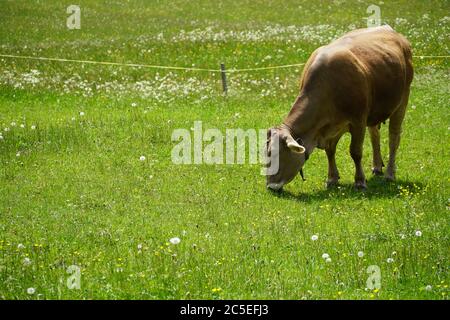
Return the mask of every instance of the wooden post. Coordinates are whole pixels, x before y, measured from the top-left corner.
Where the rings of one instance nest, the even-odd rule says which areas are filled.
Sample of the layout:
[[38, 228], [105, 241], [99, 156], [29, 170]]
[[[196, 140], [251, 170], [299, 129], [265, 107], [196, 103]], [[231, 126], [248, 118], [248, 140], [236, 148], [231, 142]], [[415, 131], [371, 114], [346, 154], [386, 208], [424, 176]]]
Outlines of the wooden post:
[[225, 64], [223, 63], [220, 64], [221, 72], [222, 84], [223, 90], [223, 92], [226, 96], [228, 90], [227, 85], [227, 81], [225, 68]]

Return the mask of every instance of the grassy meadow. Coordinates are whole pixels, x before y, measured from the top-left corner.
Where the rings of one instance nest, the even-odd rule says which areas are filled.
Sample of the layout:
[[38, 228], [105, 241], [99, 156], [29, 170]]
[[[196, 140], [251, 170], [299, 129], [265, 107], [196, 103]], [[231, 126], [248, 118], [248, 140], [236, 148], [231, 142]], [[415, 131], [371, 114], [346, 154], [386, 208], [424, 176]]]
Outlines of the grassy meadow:
[[[364, 193], [353, 189], [354, 166], [348, 151], [350, 137], [346, 134], [338, 145], [337, 160], [341, 175], [340, 187], [326, 190], [327, 165], [325, 153], [317, 148], [304, 168], [307, 181], [295, 180], [279, 195], [268, 192], [258, 164], [228, 165], [175, 165], [171, 159], [171, 134], [176, 128], [192, 128], [195, 121], [202, 121], [204, 128], [264, 129], [281, 123], [297, 95], [302, 67], [228, 73], [229, 93], [223, 97], [219, 73], [0, 58], [0, 299], [448, 299], [450, 243], [450, 165], [449, 58], [414, 58], [415, 76], [397, 160], [397, 181], [390, 183], [371, 175], [371, 146], [366, 135], [364, 156], [368, 188]], [[68, 3], [57, 1], [0, 1], [0, 54], [217, 69], [222, 62], [230, 69], [267, 67], [305, 62], [313, 50], [353, 29], [365, 27], [370, 1], [264, 1], [260, 0], [222, 1], [77, 1], [81, 9], [81, 30], [69, 30], [66, 25]], [[450, 51], [450, 1], [391, 0], [373, 2], [381, 8], [381, 20], [409, 38], [416, 56], [448, 55]], [[381, 269], [381, 289], [366, 289], [367, 268], [373, 264]], [[80, 289], [69, 289], [66, 284], [72, 264], [80, 268]], [[382, 127], [382, 154], [387, 164], [387, 124]], [[168, 241], [176, 237], [181, 240], [177, 245]]]

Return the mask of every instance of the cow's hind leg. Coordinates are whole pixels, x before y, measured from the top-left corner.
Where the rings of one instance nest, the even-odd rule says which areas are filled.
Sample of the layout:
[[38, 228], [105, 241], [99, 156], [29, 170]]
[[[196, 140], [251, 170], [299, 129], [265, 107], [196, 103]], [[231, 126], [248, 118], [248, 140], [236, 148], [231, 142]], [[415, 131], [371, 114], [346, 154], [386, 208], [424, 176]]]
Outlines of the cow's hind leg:
[[389, 123], [389, 159], [386, 172], [385, 177], [389, 182], [395, 180], [395, 175], [396, 167], [395, 162], [396, 158], [396, 154], [399, 146], [402, 126], [402, 124], [405, 114], [407, 104], [408, 100], [408, 94], [405, 99], [403, 99], [402, 103], [398, 109], [390, 116]]
[[372, 173], [375, 175], [382, 175], [382, 167], [384, 167], [384, 164], [382, 158], [380, 147], [380, 125], [377, 125], [373, 126], [367, 127], [370, 134], [373, 153], [373, 162]]
[[350, 147], [350, 153], [355, 165], [355, 187], [359, 189], [366, 189], [366, 181], [362, 165], [363, 145], [366, 125], [365, 125], [351, 126], [350, 127], [351, 140]]
[[339, 171], [338, 171], [335, 159], [336, 147], [339, 140], [340, 136], [330, 141], [325, 150], [327, 155], [328, 161], [328, 174], [327, 187], [332, 187], [338, 184], [340, 178]]

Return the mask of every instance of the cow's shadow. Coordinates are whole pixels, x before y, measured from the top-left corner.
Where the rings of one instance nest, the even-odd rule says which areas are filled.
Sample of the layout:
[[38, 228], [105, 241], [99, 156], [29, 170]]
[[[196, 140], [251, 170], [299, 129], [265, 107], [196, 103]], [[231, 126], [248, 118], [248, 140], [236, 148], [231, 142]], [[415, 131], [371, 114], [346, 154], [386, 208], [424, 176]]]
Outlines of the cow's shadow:
[[424, 188], [423, 183], [414, 181], [397, 180], [393, 182], [388, 182], [383, 177], [373, 176], [367, 180], [367, 190], [357, 190], [352, 183], [340, 184], [337, 186], [330, 188], [323, 187], [325, 188], [323, 190], [309, 193], [302, 192], [296, 193], [289, 190], [284, 190], [278, 193], [275, 193], [275, 196], [284, 199], [302, 202], [312, 202], [321, 201], [327, 199], [351, 198], [358, 199], [367, 199], [367, 200], [383, 198], [392, 198], [404, 195], [421, 192]]

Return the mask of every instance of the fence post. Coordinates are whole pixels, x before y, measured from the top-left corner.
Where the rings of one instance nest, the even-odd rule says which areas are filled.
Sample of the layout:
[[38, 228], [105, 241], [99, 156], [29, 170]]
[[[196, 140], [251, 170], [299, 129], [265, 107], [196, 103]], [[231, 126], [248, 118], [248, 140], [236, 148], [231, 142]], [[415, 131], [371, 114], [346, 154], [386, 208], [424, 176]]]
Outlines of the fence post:
[[225, 64], [223, 63], [220, 64], [221, 74], [222, 82], [223, 92], [226, 96], [228, 90], [227, 83], [226, 72], [225, 68]]

